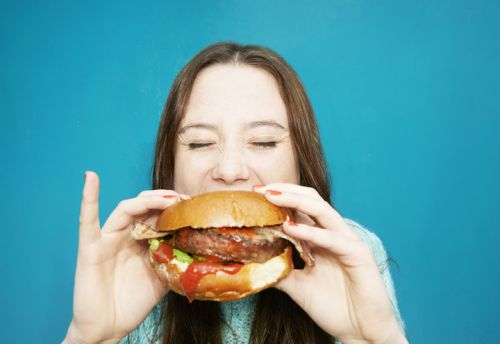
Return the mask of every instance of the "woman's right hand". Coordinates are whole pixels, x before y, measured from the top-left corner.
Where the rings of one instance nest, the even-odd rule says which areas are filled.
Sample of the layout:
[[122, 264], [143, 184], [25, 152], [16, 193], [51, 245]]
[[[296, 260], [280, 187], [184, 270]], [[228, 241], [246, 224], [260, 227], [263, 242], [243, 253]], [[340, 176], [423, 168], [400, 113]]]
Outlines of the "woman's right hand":
[[161, 210], [179, 201], [182, 197], [178, 193], [168, 190], [144, 191], [136, 197], [120, 202], [101, 229], [98, 213], [99, 179], [95, 173], [87, 171], [86, 175], [81, 207], [78, 254], [74, 288], [73, 317], [64, 343], [116, 343], [140, 324], [153, 307], [160, 301], [167, 291], [150, 266], [147, 243], [132, 239], [130, 232], [135, 221], [141, 221], [154, 226]]

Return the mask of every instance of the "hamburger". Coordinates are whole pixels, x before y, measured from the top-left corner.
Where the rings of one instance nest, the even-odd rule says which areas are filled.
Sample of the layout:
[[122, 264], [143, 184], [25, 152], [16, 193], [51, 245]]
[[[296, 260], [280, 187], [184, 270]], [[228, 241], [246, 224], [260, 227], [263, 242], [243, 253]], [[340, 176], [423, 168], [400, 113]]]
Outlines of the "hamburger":
[[289, 209], [279, 207], [266, 200], [264, 196], [258, 193], [245, 191], [219, 191], [202, 194], [175, 204], [162, 211], [154, 229], [143, 223], [136, 223], [132, 233], [135, 239], [140, 240], [148, 239], [151, 265], [165, 286], [179, 294], [187, 296], [189, 301], [197, 300], [227, 301], [240, 299], [272, 286], [287, 275], [293, 268], [292, 252], [294, 247], [307, 265], [311, 266], [315, 263], [306, 244], [290, 237], [283, 232], [281, 224], [292, 216]]

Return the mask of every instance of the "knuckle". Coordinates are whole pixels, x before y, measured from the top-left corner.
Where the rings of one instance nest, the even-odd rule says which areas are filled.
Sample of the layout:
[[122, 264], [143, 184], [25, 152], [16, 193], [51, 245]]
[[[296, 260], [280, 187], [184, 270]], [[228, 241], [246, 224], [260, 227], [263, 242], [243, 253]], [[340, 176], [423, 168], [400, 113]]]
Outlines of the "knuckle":
[[306, 189], [307, 193], [313, 196], [317, 196], [319, 195], [316, 189], [312, 187], [306, 187]]
[[80, 214], [79, 219], [79, 226], [81, 227], [85, 226], [94, 225], [95, 223], [95, 219], [92, 219], [88, 216], [84, 214]]
[[151, 193], [151, 190], [145, 190], [141, 192], [136, 196], [138, 197], [142, 197], [146, 196]]
[[129, 204], [130, 204], [130, 200], [128, 199], [126, 200], [121, 200], [118, 204], [116, 208], [117, 209], [121, 211], [123, 211], [128, 208]]
[[325, 213], [329, 211], [330, 211], [331, 207], [329, 203], [326, 201], [322, 199], [320, 202], [320, 208], [321, 212], [325, 212]]
[[161, 199], [157, 197], [149, 197], [151, 198], [147, 198], [141, 201], [145, 202], [143, 204], [148, 208], [153, 208], [157, 205], [158, 205]]
[[83, 215], [80, 215], [79, 218], [79, 225], [81, 226], [86, 224], [86, 221]]

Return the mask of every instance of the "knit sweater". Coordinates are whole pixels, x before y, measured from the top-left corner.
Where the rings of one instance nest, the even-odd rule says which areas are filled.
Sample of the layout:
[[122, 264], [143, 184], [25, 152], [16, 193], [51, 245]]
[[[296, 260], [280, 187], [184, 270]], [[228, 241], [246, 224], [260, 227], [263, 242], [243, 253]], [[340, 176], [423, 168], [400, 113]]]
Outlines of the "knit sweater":
[[[220, 303], [222, 314], [224, 320], [222, 329], [223, 341], [224, 344], [245, 344], [249, 342], [251, 327], [255, 312], [256, 296], [254, 295], [237, 301], [223, 302]], [[374, 257], [391, 301], [394, 313], [402, 329], [404, 330], [404, 324], [400, 315], [395, 294], [395, 291], [389, 269], [387, 254], [380, 239], [373, 233], [356, 222], [349, 219], [344, 219], [350, 226], [362, 239], [370, 248]], [[159, 320], [161, 304], [160, 302], [151, 311], [140, 325], [127, 336], [120, 341], [120, 344], [149, 344], [153, 338], [158, 338], [157, 331], [161, 331], [161, 325], [157, 326]], [[162, 340], [156, 340], [153, 344], [160, 344]], [[336, 341], [336, 344], [342, 343], [340, 341]]]

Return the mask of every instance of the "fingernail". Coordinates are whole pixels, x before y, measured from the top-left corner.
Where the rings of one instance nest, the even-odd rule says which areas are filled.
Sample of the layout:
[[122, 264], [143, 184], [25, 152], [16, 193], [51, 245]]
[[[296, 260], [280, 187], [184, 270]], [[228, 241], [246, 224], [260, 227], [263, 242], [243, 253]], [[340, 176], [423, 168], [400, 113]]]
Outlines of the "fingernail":
[[288, 222], [289, 227], [290, 226], [296, 226], [298, 225], [294, 222], [290, 220]]
[[252, 188], [260, 188], [265, 186], [265, 184], [257, 184], [252, 186], [254, 187]]
[[85, 171], [84, 174], [84, 184], [86, 181], [87, 176], [89, 172], [89, 171]]
[[177, 197], [173, 195], [164, 195], [163, 198], [167, 199], [171, 199]]
[[271, 195], [281, 195], [282, 193], [282, 192], [275, 190], [267, 190], [267, 192]]

